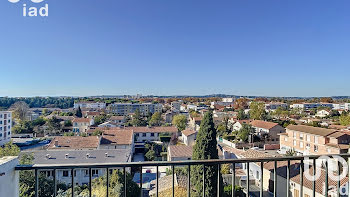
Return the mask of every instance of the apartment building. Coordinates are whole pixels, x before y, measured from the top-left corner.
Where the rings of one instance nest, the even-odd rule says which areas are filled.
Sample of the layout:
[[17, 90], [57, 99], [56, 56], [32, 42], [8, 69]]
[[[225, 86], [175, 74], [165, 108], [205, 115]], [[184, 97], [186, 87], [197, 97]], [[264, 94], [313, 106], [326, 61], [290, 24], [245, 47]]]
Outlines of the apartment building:
[[76, 109], [80, 107], [80, 108], [85, 109], [92, 109], [96, 110], [105, 109], [106, 107], [106, 103], [96, 102], [84, 101], [82, 102], [78, 102], [74, 103], [74, 109]]
[[90, 118], [76, 118], [72, 121], [73, 125], [73, 132], [86, 132], [90, 126], [94, 124], [94, 119]]
[[6, 111], [0, 111], [0, 146], [2, 146], [9, 142], [11, 138], [12, 119], [12, 112]]
[[125, 129], [132, 129], [135, 135], [135, 141], [141, 142], [150, 141], [158, 141], [160, 140], [159, 136], [162, 134], [166, 134], [175, 135], [177, 136], [178, 130], [176, 127], [131, 127]]
[[174, 102], [171, 102], [171, 110], [177, 112], [179, 112], [181, 107], [181, 102], [176, 101], [172, 101]]
[[286, 109], [288, 108], [288, 105], [285, 103], [278, 102], [274, 103], [269, 103], [265, 104], [265, 109], [269, 111], [271, 111], [275, 110], [279, 108]]
[[335, 104], [331, 104], [333, 105], [333, 109], [336, 110], [350, 110], [350, 103], [333, 103]]
[[312, 155], [335, 154], [345, 153], [348, 152], [350, 139], [350, 135], [333, 129], [328, 129], [316, 127], [301, 125], [289, 125], [286, 130], [286, 133], [280, 134], [280, 150], [283, 155], [289, 150], [295, 150], [298, 154], [305, 155]]
[[331, 103], [296, 103], [298, 104], [293, 104], [289, 107], [294, 108], [300, 108], [306, 110], [319, 108], [317, 107], [326, 107], [333, 108], [333, 104]]
[[133, 113], [137, 110], [143, 115], [148, 115], [149, 113], [162, 112], [162, 104], [143, 103], [141, 104], [123, 103], [115, 103], [108, 106], [108, 111], [111, 113], [117, 114], [119, 116], [123, 116]]

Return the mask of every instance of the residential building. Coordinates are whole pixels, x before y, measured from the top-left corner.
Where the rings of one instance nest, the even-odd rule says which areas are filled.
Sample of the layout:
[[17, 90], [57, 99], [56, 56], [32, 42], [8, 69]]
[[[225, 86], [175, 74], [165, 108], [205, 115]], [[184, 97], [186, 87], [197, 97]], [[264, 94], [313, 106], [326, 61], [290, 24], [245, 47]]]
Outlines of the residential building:
[[9, 142], [11, 138], [12, 120], [12, 112], [8, 111], [0, 111], [0, 146], [2, 146]]
[[125, 116], [113, 116], [109, 118], [109, 122], [110, 121], [116, 124], [117, 125], [123, 126], [125, 124], [126, 120]]
[[74, 103], [74, 109], [76, 109], [80, 107], [82, 109], [92, 109], [96, 110], [105, 109], [106, 107], [106, 103], [97, 102], [87, 101], [81, 101], [83, 102], [78, 102]]
[[285, 129], [281, 126], [276, 123], [258, 120], [255, 120], [250, 123], [255, 130], [256, 134], [262, 138], [268, 141], [279, 141], [279, 134], [285, 132]]
[[171, 110], [175, 112], [179, 112], [181, 107], [181, 102], [176, 101], [172, 101], [174, 102], [171, 102]]
[[318, 117], [323, 118], [330, 115], [330, 110], [323, 109], [318, 111], [317, 112], [315, 116]]
[[76, 118], [72, 121], [73, 125], [73, 132], [78, 132], [76, 133], [82, 132], [86, 132], [90, 126], [92, 126], [94, 123], [94, 119], [88, 118]]
[[193, 146], [195, 144], [197, 133], [197, 131], [193, 130], [183, 130], [182, 133], [182, 139], [185, 145], [189, 146]]
[[200, 116], [191, 116], [190, 114], [188, 124], [190, 129], [198, 131], [199, 130], [202, 119], [202, 117]]
[[296, 103], [298, 104], [293, 104], [289, 107], [294, 108], [300, 108], [306, 110], [313, 109], [317, 109], [319, 107], [324, 107], [333, 108], [333, 104], [331, 103]]
[[[34, 159], [33, 161], [34, 165], [48, 165], [59, 164], [63, 165], [78, 164], [82, 165], [87, 164], [97, 163], [101, 165], [105, 164], [127, 162], [131, 162], [131, 155], [129, 150], [125, 149], [115, 149], [113, 150], [57, 150], [39, 151], [33, 152]], [[88, 185], [89, 181], [89, 168], [78, 168], [74, 170], [74, 180], [76, 184], [81, 185]], [[72, 176], [71, 171], [67, 169], [57, 169], [56, 174], [56, 180], [63, 183], [69, 185], [71, 184]], [[106, 168], [92, 168], [91, 170], [92, 180], [106, 174]], [[49, 178], [53, 178], [53, 170], [41, 170], [38, 172]], [[112, 169], [118, 169], [116, 168], [109, 168]]]
[[86, 137], [78, 136], [56, 136], [50, 143], [47, 148], [49, 150], [63, 150], [61, 149], [70, 150], [94, 150], [99, 148], [100, 144], [101, 138], [97, 136], [90, 136]]
[[232, 130], [234, 131], [238, 131], [242, 128], [243, 124], [251, 124], [249, 123], [253, 120], [238, 120], [233, 124], [232, 125]]
[[349, 144], [350, 140], [350, 136], [346, 133], [332, 129], [328, 129], [316, 127], [301, 125], [289, 125], [286, 130], [286, 133], [280, 134], [280, 150], [283, 155], [289, 150], [294, 150], [298, 153], [304, 155], [313, 155], [336, 154], [344, 153], [348, 152]]
[[277, 103], [269, 103], [265, 104], [265, 109], [269, 111], [271, 111], [275, 110], [279, 108], [284, 109], [284, 110], [288, 108], [288, 105], [285, 103], [275, 102]]
[[135, 136], [135, 141], [139, 142], [154, 141], [158, 141], [160, 140], [159, 136], [162, 134], [176, 135], [177, 137], [178, 129], [175, 127], [130, 127], [126, 127], [126, 129], [132, 129], [136, 137]]
[[130, 128], [129, 130], [125, 129], [107, 129], [109, 130], [104, 130], [103, 133], [100, 143], [99, 149], [125, 149], [130, 150], [130, 151], [131, 156], [134, 152], [134, 134], [132, 130]]
[[148, 115], [149, 113], [162, 112], [162, 108], [163, 108], [162, 104], [144, 103], [140, 104], [138, 103], [134, 104], [130, 103], [113, 103], [115, 104], [110, 104], [108, 107], [108, 111], [111, 113], [113, 113], [119, 116], [123, 116], [133, 113], [137, 110], [143, 115]]
[[333, 109], [336, 110], [350, 110], [350, 103], [333, 103], [332, 106], [333, 104]]

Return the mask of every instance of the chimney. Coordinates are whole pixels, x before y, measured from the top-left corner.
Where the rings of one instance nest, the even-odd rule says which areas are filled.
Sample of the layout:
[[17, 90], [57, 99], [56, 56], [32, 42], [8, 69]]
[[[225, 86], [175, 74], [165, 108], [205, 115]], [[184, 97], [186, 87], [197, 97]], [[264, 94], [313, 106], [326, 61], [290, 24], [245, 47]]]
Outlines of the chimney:
[[108, 157], [108, 153], [106, 151], [105, 156], [107, 159]]
[[67, 154], [69, 153], [65, 154], [65, 159], [68, 159], [69, 158], [69, 154]]
[[56, 147], [58, 147], [58, 140], [55, 140], [54, 145]]
[[86, 155], [86, 159], [87, 159], [91, 156], [90, 155], [88, 152]]

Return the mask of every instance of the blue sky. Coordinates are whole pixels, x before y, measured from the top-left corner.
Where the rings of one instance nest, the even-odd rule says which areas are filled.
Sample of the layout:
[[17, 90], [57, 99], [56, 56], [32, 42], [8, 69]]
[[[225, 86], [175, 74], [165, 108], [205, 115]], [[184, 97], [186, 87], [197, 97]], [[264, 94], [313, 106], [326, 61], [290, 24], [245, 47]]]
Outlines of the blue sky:
[[[0, 77], [2, 84], [0, 96], [73, 95], [77, 96], [133, 94], [137, 93], [159, 95], [200, 95], [216, 93], [243, 95], [282, 96], [317, 96], [350, 95], [349, 77], [350, 69], [350, 1], [346, 0], [222, 0], [218, 1], [208, 0], [46, 0], [40, 4], [34, 4], [27, 0], [22, 0], [16, 4], [1, 0], [0, 5]], [[41, 6], [45, 3], [49, 3], [49, 17], [22, 17], [22, 3], [28, 6]]]

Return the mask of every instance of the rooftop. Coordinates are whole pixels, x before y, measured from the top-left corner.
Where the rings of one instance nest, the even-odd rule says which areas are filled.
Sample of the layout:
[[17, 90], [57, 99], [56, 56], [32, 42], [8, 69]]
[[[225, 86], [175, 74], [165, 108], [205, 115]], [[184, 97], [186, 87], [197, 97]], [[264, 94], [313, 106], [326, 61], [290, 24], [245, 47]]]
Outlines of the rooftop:
[[100, 141], [99, 137], [97, 136], [82, 137], [80, 136], [58, 136], [60, 137], [55, 137], [48, 146], [48, 149], [97, 149], [99, 145]]

